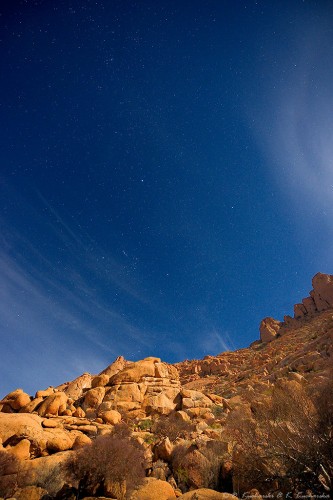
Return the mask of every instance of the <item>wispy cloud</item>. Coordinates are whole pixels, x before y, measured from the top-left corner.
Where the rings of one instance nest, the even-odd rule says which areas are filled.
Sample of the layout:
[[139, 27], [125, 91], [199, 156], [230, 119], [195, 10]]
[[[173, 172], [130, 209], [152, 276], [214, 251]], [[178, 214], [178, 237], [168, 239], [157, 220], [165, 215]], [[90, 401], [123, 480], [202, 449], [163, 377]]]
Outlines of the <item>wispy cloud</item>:
[[201, 351], [207, 354], [215, 355], [225, 351], [235, 350], [235, 346], [232, 340], [227, 332], [222, 332], [215, 328], [208, 331], [203, 333], [197, 340], [197, 344]]
[[[18, 197], [28, 216], [23, 222], [30, 218], [36, 226], [37, 239], [23, 228], [17, 230], [18, 225], [3, 218], [0, 222], [2, 227], [0, 259], [0, 328], [2, 341], [6, 354], [0, 369], [0, 394], [15, 388], [19, 379], [26, 390], [32, 392], [38, 388], [51, 384], [55, 385], [78, 375], [84, 366], [84, 371], [98, 372], [120, 354], [132, 354], [134, 345], [137, 350], [147, 350], [155, 333], [141, 331], [120, 307], [114, 305], [113, 300], [117, 295], [126, 300], [149, 308], [149, 301], [126, 272], [123, 265], [108, 252], [103, 251], [95, 242], [93, 249], [89, 247], [89, 236], [72, 229], [40, 195], [46, 211], [42, 216], [30, 203]], [[54, 250], [54, 256], [49, 250], [53, 245], [61, 251]], [[41, 240], [46, 242], [47, 251], [42, 247]]]
[[290, 38], [294, 43], [276, 64], [277, 71], [272, 73], [260, 89], [261, 103], [258, 108], [251, 110], [251, 128], [255, 131], [257, 141], [265, 156], [276, 184], [279, 188], [282, 200], [290, 206], [290, 220], [294, 223], [296, 237], [304, 240], [315, 232], [325, 234], [323, 252], [317, 263], [327, 261], [327, 248], [333, 245], [333, 228], [331, 223], [333, 211], [333, 71], [331, 62], [333, 55], [332, 45], [333, 39], [332, 32], [324, 18], [319, 15], [310, 22], [305, 21], [300, 32], [294, 32]]
[[333, 54], [331, 30], [327, 30], [327, 21], [319, 18], [316, 23], [304, 30], [303, 34], [295, 35], [295, 46], [290, 48], [292, 55], [285, 63], [281, 61], [279, 68], [280, 74], [274, 74], [275, 83], [270, 90], [263, 89], [263, 102], [265, 117], [261, 121], [265, 126], [259, 128], [259, 140], [269, 156], [270, 163], [274, 165], [276, 177], [282, 186], [295, 201], [306, 201], [307, 208], [318, 210], [333, 209], [333, 96], [332, 92], [333, 82], [333, 74], [331, 62]]

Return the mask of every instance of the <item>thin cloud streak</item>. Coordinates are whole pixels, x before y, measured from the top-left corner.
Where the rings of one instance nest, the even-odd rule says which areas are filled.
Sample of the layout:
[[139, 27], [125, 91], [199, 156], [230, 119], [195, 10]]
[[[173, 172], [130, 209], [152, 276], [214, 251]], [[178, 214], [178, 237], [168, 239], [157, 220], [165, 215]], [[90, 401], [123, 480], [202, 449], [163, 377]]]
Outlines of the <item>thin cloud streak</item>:
[[316, 25], [304, 27], [304, 33], [299, 35], [291, 51], [294, 55], [292, 63], [281, 61], [278, 74], [272, 76], [271, 90], [263, 89], [263, 112], [258, 114], [260, 123], [266, 127], [257, 126], [257, 138], [272, 166], [274, 175], [282, 190], [288, 194], [289, 198], [313, 214], [322, 213], [326, 210], [333, 210], [333, 98], [332, 94], [333, 74], [331, 63], [332, 53], [331, 45], [332, 39], [325, 20], [319, 19]]
[[198, 339], [198, 345], [200, 346], [200, 350], [209, 354], [213, 354], [215, 355], [220, 353], [226, 351], [234, 350], [235, 348], [231, 339], [227, 332], [221, 333], [218, 329], [214, 328], [207, 332], [202, 335], [200, 339]]
[[[74, 377], [78, 375], [77, 367], [85, 365], [85, 370], [101, 370], [120, 354], [132, 353], [133, 345], [146, 351], [155, 336], [155, 332], [143, 332], [138, 328], [110, 302], [114, 293], [120, 293], [129, 301], [147, 302], [141, 293], [132, 287], [129, 278], [122, 279], [122, 266], [110, 255], [105, 254], [104, 262], [97, 265], [93, 258], [87, 257], [85, 242], [64, 224], [53, 209], [52, 216], [57, 217], [57, 224], [50, 224], [48, 219], [35, 213], [35, 209], [27, 204], [27, 212], [34, 212], [34, 219], [39, 224], [46, 242], [66, 248], [66, 263], [49, 260], [35, 241], [1, 220], [2, 227], [0, 261], [0, 327], [3, 345], [7, 345], [8, 356], [2, 364], [0, 391], [2, 395], [14, 388], [9, 384], [18, 368], [25, 376], [26, 390], [32, 392], [42, 385], [49, 385], [55, 376], [57, 383], [62, 383], [61, 374]], [[109, 293], [102, 299], [101, 291], [101, 276], [104, 288]], [[101, 253], [95, 244], [94, 255]], [[98, 290], [93, 283], [99, 282]]]

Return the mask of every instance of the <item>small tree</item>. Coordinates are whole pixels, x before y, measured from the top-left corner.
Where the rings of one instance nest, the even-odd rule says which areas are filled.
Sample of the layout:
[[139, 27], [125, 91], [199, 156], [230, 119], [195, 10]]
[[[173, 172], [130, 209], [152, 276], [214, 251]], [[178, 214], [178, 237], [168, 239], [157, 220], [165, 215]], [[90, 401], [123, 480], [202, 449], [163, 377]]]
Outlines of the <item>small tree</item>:
[[189, 421], [185, 421], [174, 413], [170, 414], [161, 416], [154, 424], [152, 429], [154, 433], [158, 436], [163, 437], [169, 437], [170, 441], [174, 441], [179, 437], [187, 439], [188, 435], [195, 430], [195, 425]]
[[100, 492], [114, 495], [119, 500], [125, 499], [127, 494], [136, 486], [140, 483], [145, 476], [145, 467], [144, 448], [132, 437], [129, 428], [123, 424], [118, 424], [111, 434], [99, 437], [90, 445], [86, 446], [75, 452], [74, 458], [71, 458], [67, 464], [67, 469], [69, 469], [73, 476], [79, 483], [79, 493], [95, 494]]
[[333, 460], [332, 452], [333, 438], [332, 411], [333, 383], [331, 378], [313, 394], [308, 394], [300, 384], [283, 381], [275, 385], [271, 398], [265, 404], [252, 407], [252, 413], [236, 412], [228, 416], [227, 429], [234, 442], [233, 463], [235, 482], [239, 481], [241, 491], [250, 487], [259, 487], [265, 492], [279, 491], [283, 492], [304, 493], [310, 490], [314, 494], [326, 493], [332, 496]]

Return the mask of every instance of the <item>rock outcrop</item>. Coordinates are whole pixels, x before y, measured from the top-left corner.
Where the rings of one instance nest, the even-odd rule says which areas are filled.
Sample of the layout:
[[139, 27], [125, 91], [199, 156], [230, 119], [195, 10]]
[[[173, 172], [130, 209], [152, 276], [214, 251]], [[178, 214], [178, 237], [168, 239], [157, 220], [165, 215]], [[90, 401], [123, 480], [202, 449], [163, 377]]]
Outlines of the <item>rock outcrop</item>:
[[267, 317], [261, 321], [259, 329], [260, 331], [260, 339], [261, 341], [266, 343], [271, 341], [275, 339], [282, 325], [282, 322], [276, 320], [270, 317]]
[[113, 409], [130, 412], [134, 414], [142, 416], [154, 413], [169, 413], [176, 408], [179, 402], [180, 386], [179, 375], [177, 369], [171, 365], [161, 362], [161, 358], [147, 358], [141, 361], [130, 363], [122, 370], [110, 377], [106, 390], [103, 402], [110, 402]]
[[[12, 457], [4, 467], [5, 475], [0, 476], [0, 493], [9, 491], [7, 485], [15, 485], [18, 498], [32, 498], [48, 494], [55, 495], [68, 482], [62, 468], [68, 457], [74, 456], [76, 451], [92, 444], [97, 437], [109, 434], [115, 426], [123, 421], [129, 422], [136, 440], [144, 446], [148, 479], [132, 494], [132, 500], [184, 498], [230, 499], [234, 496], [205, 489], [205, 472], [210, 466], [208, 451], [218, 444], [223, 457], [231, 455], [232, 443], [224, 440], [223, 427], [229, 415], [233, 417], [238, 412], [251, 416], [254, 408], [266, 405], [267, 395], [271, 394], [277, 381], [314, 390], [330, 377], [333, 354], [333, 276], [319, 273], [312, 279], [313, 291], [300, 303], [295, 305], [295, 318], [286, 315], [283, 322], [267, 317], [260, 323], [260, 339], [252, 343], [250, 347], [233, 352], [224, 352], [216, 356], [207, 356], [200, 360], [188, 360], [172, 365], [152, 356], [132, 363], [120, 356], [103, 371], [94, 375], [85, 373], [74, 380], [55, 387], [39, 390], [32, 396], [17, 388], [0, 400], [0, 451], [5, 458]], [[186, 482], [177, 468], [175, 460], [179, 447], [183, 449], [187, 462], [192, 465], [186, 472]], [[232, 467], [227, 460], [221, 469], [230, 480]], [[196, 490], [186, 492], [189, 487]]]
[[294, 305], [294, 316], [297, 320], [306, 316], [310, 316], [318, 312], [333, 308], [333, 275], [318, 273], [312, 279], [313, 289], [309, 292], [309, 297], [304, 298], [301, 303]]

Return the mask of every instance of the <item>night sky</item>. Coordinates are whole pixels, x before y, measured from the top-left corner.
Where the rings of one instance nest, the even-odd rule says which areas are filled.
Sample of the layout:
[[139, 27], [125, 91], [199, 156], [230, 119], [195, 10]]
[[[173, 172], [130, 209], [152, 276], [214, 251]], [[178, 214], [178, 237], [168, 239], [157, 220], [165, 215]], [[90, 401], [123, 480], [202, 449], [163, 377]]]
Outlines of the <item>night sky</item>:
[[120, 355], [132, 360], [154, 355], [172, 363], [245, 347], [258, 338], [258, 325], [265, 315], [282, 319], [311, 288], [311, 278], [317, 271], [332, 273], [333, 216], [333, 5], [331, 1], [207, 0], [1, 0], [0, 5], [0, 100], [1, 140], [0, 195], [0, 331], [1, 339], [0, 396], [18, 387], [30, 392], [70, 380], [86, 371], [98, 373]]

